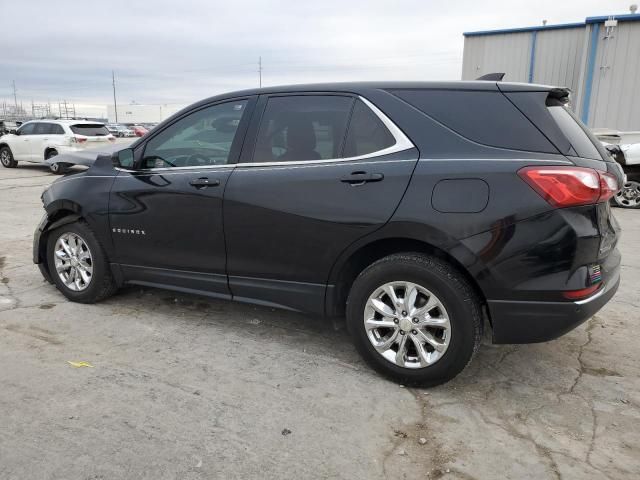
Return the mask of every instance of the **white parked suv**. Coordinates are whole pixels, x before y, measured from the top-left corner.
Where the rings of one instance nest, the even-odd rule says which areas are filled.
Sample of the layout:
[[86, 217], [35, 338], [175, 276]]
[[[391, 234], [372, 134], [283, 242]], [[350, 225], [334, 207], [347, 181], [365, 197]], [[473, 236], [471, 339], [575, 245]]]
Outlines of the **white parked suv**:
[[[115, 142], [115, 138], [103, 124], [89, 121], [69, 120], [37, 120], [24, 123], [15, 132], [0, 136], [0, 163], [7, 168], [16, 167], [19, 161], [35, 163], [43, 163], [47, 160], [59, 154], [81, 151], [93, 147], [97, 147], [106, 142]], [[52, 173], [61, 174], [67, 169], [67, 165], [60, 163], [50, 163]]]

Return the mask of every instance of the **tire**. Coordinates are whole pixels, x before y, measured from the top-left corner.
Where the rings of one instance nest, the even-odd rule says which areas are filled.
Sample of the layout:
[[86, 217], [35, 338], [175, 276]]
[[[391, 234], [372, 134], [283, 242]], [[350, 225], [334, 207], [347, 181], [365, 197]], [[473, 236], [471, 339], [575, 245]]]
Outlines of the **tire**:
[[[53, 174], [60, 175], [64, 174], [68, 171], [68, 167], [63, 163], [53, 163], [49, 165], [50, 170]], [[58, 155], [58, 152], [55, 150], [50, 150], [45, 153], [45, 161], [50, 159]]]
[[[385, 376], [403, 385], [426, 387], [431, 387], [450, 381], [467, 366], [480, 345], [482, 334], [482, 317], [481, 302], [474, 290], [461, 273], [449, 264], [437, 258], [417, 253], [402, 253], [388, 256], [377, 261], [365, 269], [355, 280], [348, 297], [346, 312], [348, 330], [357, 349], [367, 363], [374, 369]], [[411, 307], [428, 308], [429, 315], [411, 317], [411, 311], [403, 312], [404, 307], [397, 308], [400, 320], [378, 314], [369, 299], [374, 298], [387, 304], [386, 313], [390, 312], [390, 296], [384, 292], [377, 298], [377, 292], [388, 291], [391, 285], [399, 301], [403, 301], [405, 296], [400, 294], [402, 285], [408, 285], [404, 293], [415, 288], [418, 293]], [[373, 315], [376, 321], [395, 322], [394, 328], [365, 329], [365, 314], [368, 319]], [[399, 347], [403, 337], [408, 349], [398, 365], [393, 359], [397, 354], [393, 347]], [[379, 348], [390, 341], [395, 333], [395, 341], [382, 355], [373, 344], [374, 340], [379, 341]], [[423, 322], [438, 323], [439, 327], [423, 326]], [[433, 343], [425, 342], [422, 332], [426, 332]], [[417, 346], [421, 342], [424, 355], [419, 356]], [[423, 361], [428, 357], [431, 361]]]
[[14, 159], [11, 151], [8, 146], [3, 146], [0, 150], [0, 162], [4, 168], [15, 168], [19, 163]]
[[[47, 263], [51, 277], [59, 291], [71, 301], [82, 303], [94, 303], [102, 300], [114, 294], [117, 288], [110, 269], [109, 261], [102, 247], [93, 232], [86, 223], [79, 221], [58, 227], [50, 232], [47, 239]], [[81, 283], [87, 284], [81, 289], [75, 289], [67, 284], [56, 269], [56, 257], [55, 253], [57, 241], [61, 238], [75, 237], [80, 238], [90, 255], [90, 261], [84, 260], [78, 263], [91, 266], [92, 271], [88, 282], [83, 282], [84, 277], [81, 277]], [[82, 259], [81, 251], [86, 254], [85, 248], [77, 248], [75, 259]], [[72, 264], [74, 256], [66, 255], [67, 259], [64, 263]], [[74, 244], [71, 240], [67, 242], [73, 254]], [[67, 275], [67, 279], [70, 279], [64, 270], [62, 275]]]
[[624, 184], [623, 188], [612, 198], [613, 204], [621, 208], [636, 209], [640, 208], [640, 181], [631, 180]]

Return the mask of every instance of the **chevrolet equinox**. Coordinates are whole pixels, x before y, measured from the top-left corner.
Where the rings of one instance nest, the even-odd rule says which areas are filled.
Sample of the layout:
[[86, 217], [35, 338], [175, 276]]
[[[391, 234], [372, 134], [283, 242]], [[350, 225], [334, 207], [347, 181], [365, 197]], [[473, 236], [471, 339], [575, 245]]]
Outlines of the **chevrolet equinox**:
[[539, 85], [478, 81], [438, 83], [347, 83], [265, 88], [215, 96], [185, 108], [127, 148], [96, 156], [88, 169], [59, 178], [42, 195], [46, 213], [35, 233], [33, 255], [44, 277], [72, 301], [90, 303], [104, 299], [127, 283], [283, 308], [328, 317], [345, 316], [354, 345], [371, 367], [400, 383], [427, 386], [443, 383], [461, 372], [479, 347], [484, 325], [490, 325], [494, 344], [550, 341], [582, 323], [609, 301], [618, 288], [620, 255], [616, 247], [619, 230], [608, 203], [623, 182], [622, 171], [568, 106], [569, 90]]

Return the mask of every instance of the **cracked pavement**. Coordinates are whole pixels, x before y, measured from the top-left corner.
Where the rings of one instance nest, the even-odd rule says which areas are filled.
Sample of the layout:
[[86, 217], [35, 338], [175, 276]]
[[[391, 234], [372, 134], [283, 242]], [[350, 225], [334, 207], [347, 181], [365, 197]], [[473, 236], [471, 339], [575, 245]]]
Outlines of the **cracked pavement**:
[[[297, 314], [150, 289], [129, 288], [97, 306], [68, 303], [52, 286], [44, 282], [31, 260], [31, 235], [42, 214], [40, 193], [55, 177], [39, 166], [0, 170], [0, 479], [239, 478], [380, 478], [541, 479], [640, 478], [640, 322], [638, 288], [640, 277], [640, 211], [613, 210], [623, 228], [622, 246], [622, 284], [614, 300], [588, 322], [556, 341], [535, 345], [493, 346], [487, 338], [470, 367], [451, 383], [429, 390], [404, 388], [382, 379], [362, 363], [341, 327]], [[73, 368], [66, 361], [87, 361], [95, 368]]]

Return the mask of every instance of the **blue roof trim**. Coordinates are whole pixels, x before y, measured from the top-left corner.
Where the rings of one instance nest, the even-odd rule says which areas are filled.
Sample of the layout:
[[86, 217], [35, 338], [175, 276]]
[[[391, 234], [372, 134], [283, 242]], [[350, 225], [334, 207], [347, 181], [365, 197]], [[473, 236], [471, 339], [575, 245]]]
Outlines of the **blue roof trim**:
[[[588, 24], [599, 23], [603, 23], [611, 17], [609, 16], [595, 16], [593, 17], [587, 17], [584, 22], [576, 23], [570, 23], [550, 25], [544, 25], [528, 27], [491, 30], [467, 32], [462, 33], [465, 36], [477, 36], [514, 33], [530, 32], [583, 27]], [[621, 15], [611, 15], [612, 18], [620, 22], [633, 21], [640, 21], [640, 14], [623, 14]]]
[[[640, 14], [625, 14], [621, 15], [612, 15], [611, 17], [616, 20], [620, 22], [631, 21], [640, 21]], [[587, 17], [585, 22], [588, 24], [597, 23], [602, 23], [609, 19], [609, 16], [597, 16], [593, 17]]]
[[584, 124], [588, 125], [590, 104], [595, 64], [599, 37], [600, 23], [596, 22], [592, 27], [589, 49], [589, 53], [587, 61], [587, 67], [585, 89], [582, 108], [581, 119]]
[[568, 24], [547, 25], [543, 26], [543, 25], [531, 27], [513, 28], [508, 29], [490, 30], [483, 31], [465, 32], [462, 34], [465, 36], [478, 36], [499, 34], [528, 32], [560, 29], [571, 28], [575, 28], [584, 27], [586, 23], [566, 23]]

